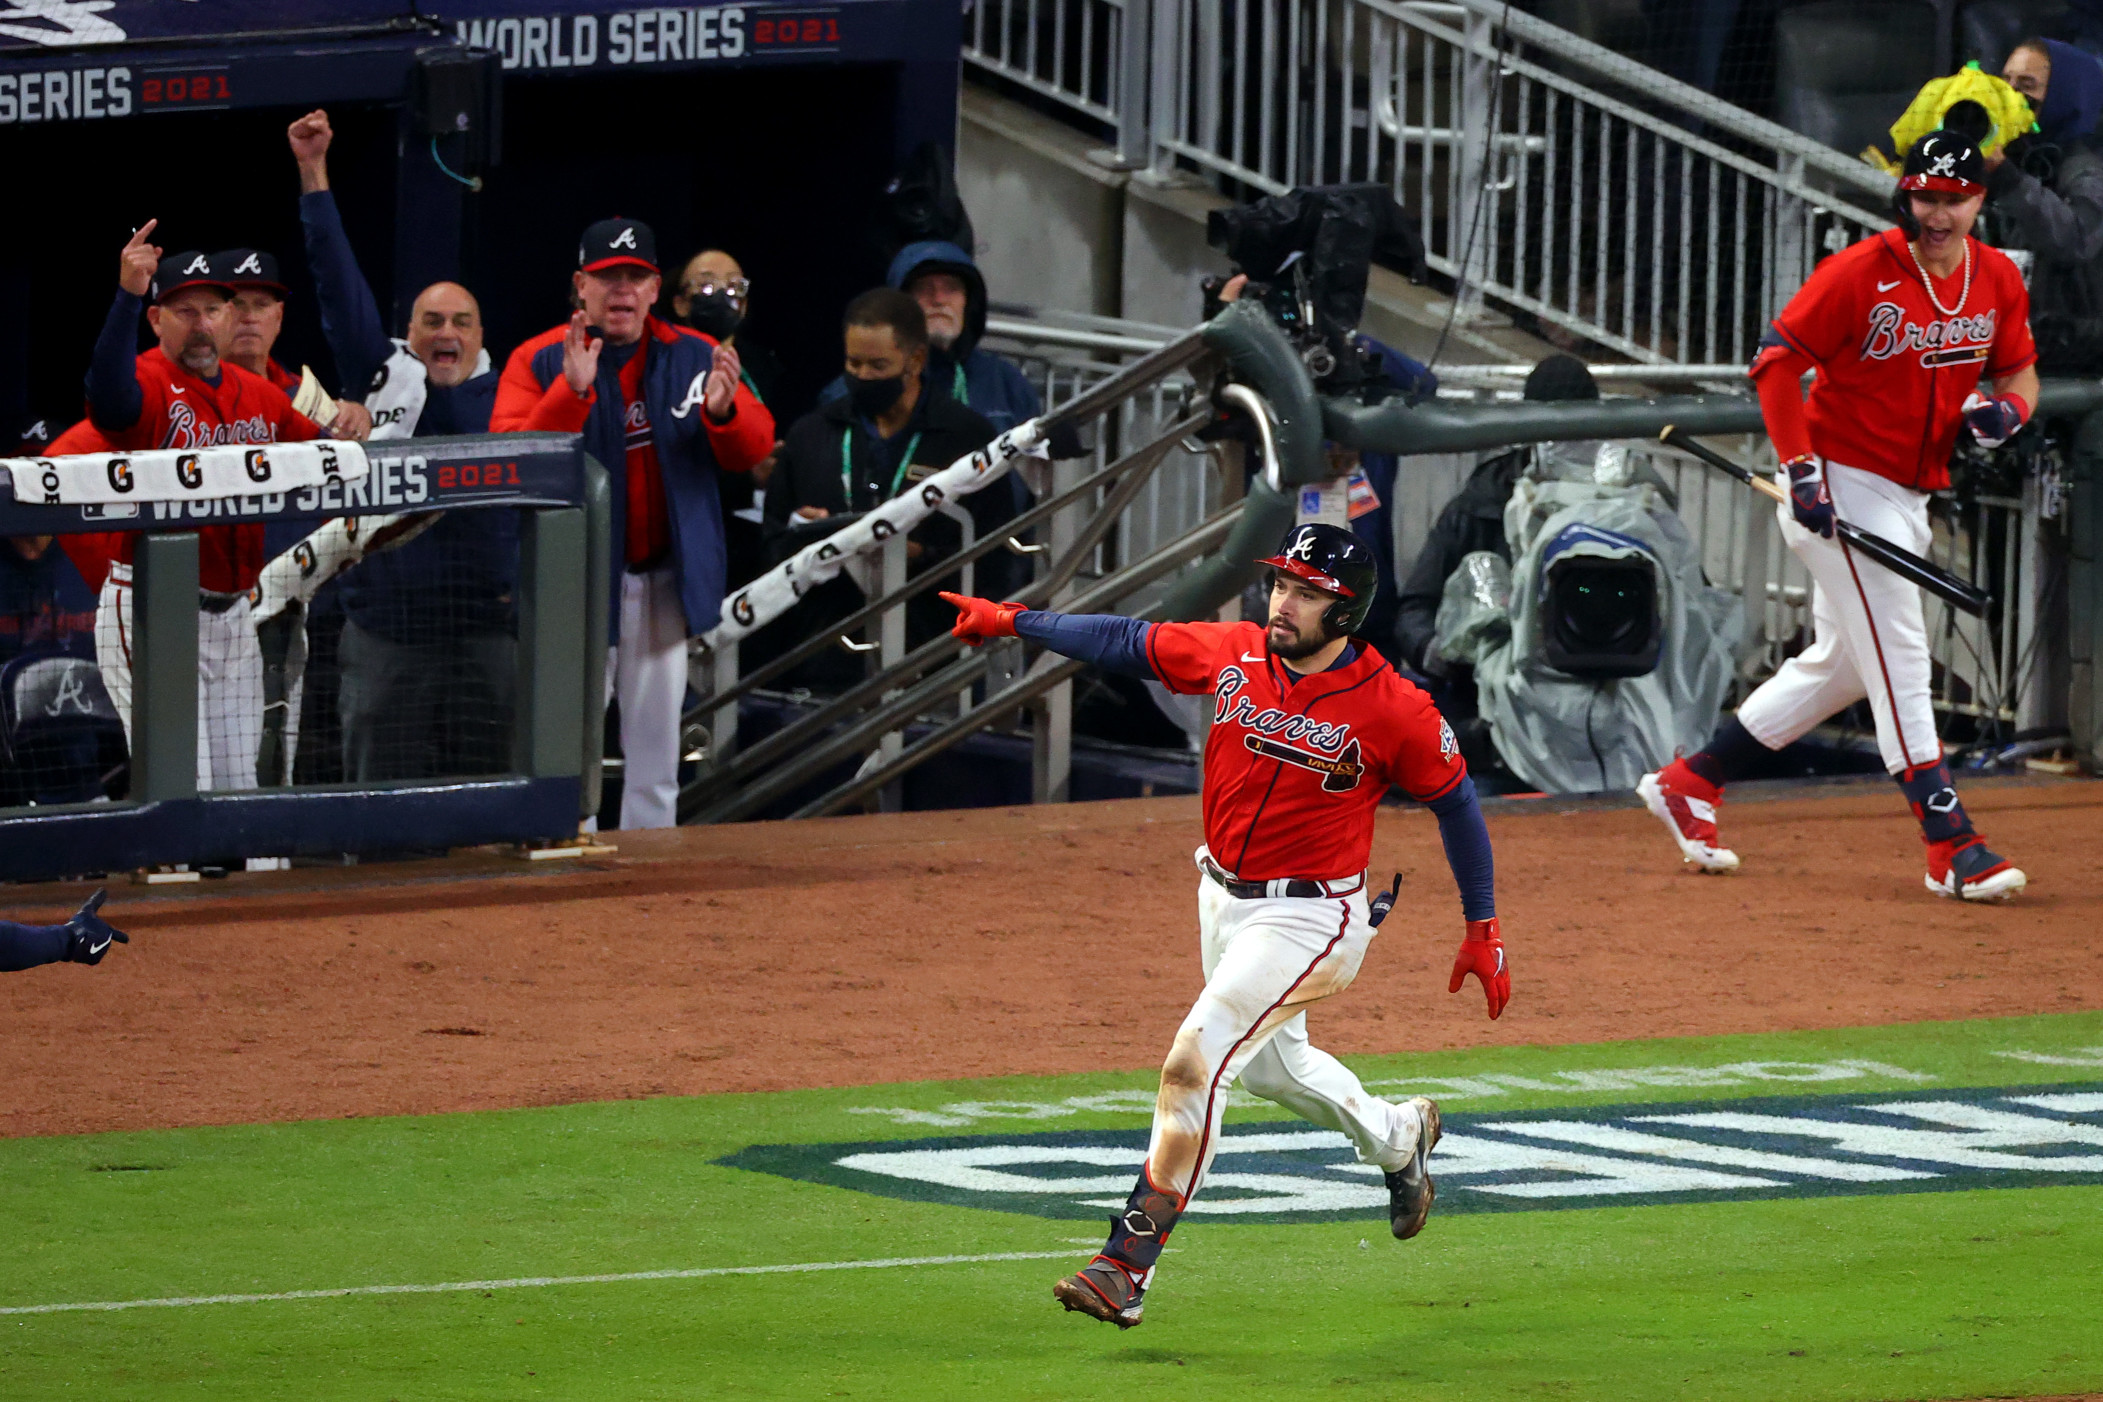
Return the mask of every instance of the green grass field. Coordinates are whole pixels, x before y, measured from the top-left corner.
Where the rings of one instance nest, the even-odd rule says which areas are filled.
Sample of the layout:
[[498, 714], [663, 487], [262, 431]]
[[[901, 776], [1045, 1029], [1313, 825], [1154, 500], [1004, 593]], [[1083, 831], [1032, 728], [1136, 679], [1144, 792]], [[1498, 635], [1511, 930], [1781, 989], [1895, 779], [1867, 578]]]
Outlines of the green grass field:
[[[1139, 1328], [1127, 1334], [1058, 1310], [1047, 1287], [1101, 1237], [1092, 1183], [1130, 1177], [1116, 1157], [1143, 1134], [1146, 1075], [1071, 1076], [592, 1104], [543, 1110], [0, 1141], [10, 1225], [0, 1259], [0, 1398], [925, 1398], [1260, 1397], [1958, 1398], [2103, 1390], [2103, 1013], [1829, 1032], [1353, 1059], [1367, 1079], [1422, 1085], [1446, 1105], [1453, 1148], [1430, 1229], [1405, 1246], [1359, 1200], [1376, 1184], [1270, 1107], [1236, 1103], [1229, 1134], [1271, 1134], [1220, 1158], [1221, 1202], [1252, 1207], [1185, 1219]], [[743, 1273], [746, 1268], [1041, 1253], [1042, 1258]], [[1704, 1137], [1672, 1166], [1629, 1145], [1650, 1130]], [[195, 1299], [405, 1285], [465, 1288], [210, 1303]], [[1768, 1129], [1685, 1128], [1686, 1119], [1755, 1114]], [[1553, 1135], [1610, 1136], [1558, 1158]], [[669, 1278], [533, 1283], [652, 1272]]]

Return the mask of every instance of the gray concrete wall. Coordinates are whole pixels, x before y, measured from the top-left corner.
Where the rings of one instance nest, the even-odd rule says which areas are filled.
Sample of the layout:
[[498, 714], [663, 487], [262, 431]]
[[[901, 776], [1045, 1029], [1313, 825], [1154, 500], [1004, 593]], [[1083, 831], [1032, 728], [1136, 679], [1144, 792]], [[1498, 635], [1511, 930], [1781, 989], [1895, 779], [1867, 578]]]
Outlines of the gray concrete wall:
[[1124, 175], [1087, 160], [1090, 144], [1084, 135], [968, 86], [964, 89], [956, 179], [979, 245], [974, 251], [993, 301], [1111, 316], [1121, 315]]

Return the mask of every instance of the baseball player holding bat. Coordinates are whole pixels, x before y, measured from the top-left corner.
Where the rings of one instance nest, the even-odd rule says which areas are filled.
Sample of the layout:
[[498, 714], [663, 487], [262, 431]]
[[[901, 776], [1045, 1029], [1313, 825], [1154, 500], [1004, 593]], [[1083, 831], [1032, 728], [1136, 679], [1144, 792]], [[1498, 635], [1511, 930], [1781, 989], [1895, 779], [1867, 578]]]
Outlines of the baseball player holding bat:
[[[2020, 431], [2036, 406], [2039, 387], [2025, 285], [2011, 260], [1968, 236], [1985, 195], [1986, 167], [1976, 147], [1961, 135], [1938, 130], [1909, 149], [1896, 197], [1900, 225], [1826, 258], [1775, 320], [1751, 369], [1787, 496], [1779, 513], [1785, 540], [1814, 577], [1812, 645], [1751, 694], [1704, 748], [1642, 778], [1636, 791], [1671, 834], [1685, 861], [1708, 873], [1734, 870], [1740, 859], [1720, 842], [1715, 811], [1726, 785], [1839, 710], [1866, 697], [1872, 707], [1881, 755], [1922, 825], [1929, 891], [1968, 900], [2011, 899], [2027, 883], [2024, 873], [1989, 849], [1962, 807], [1939, 742], [1930, 694], [1931, 663], [1920, 590], [1834, 537], [1838, 519], [1924, 556], [1929, 548], [1928, 493], [1948, 485], [1947, 463], [1960, 427], [1990, 447]], [[1805, 371], [1817, 371], [1807, 403], [1799, 388]]]
[[1113, 616], [1066, 615], [944, 593], [960, 611], [953, 633], [971, 644], [1017, 634], [1059, 653], [1216, 701], [1202, 770], [1205, 843], [1197, 849], [1199, 922], [1205, 987], [1176, 1034], [1162, 1069], [1150, 1145], [1141, 1173], [1100, 1254], [1053, 1289], [1064, 1306], [1126, 1329], [1138, 1324], [1163, 1244], [1198, 1192], [1216, 1151], [1225, 1094], [1236, 1083], [1350, 1139], [1361, 1160], [1385, 1172], [1392, 1234], [1405, 1241], [1423, 1228], [1434, 1197], [1426, 1162], [1441, 1133], [1438, 1106], [1425, 1096], [1393, 1104], [1370, 1095], [1351, 1071], [1307, 1041], [1305, 1011], [1349, 986], [1400, 885], [1367, 903], [1366, 879], [1375, 809], [1391, 784], [1433, 808], [1461, 896], [1466, 930], [1448, 987], [1457, 993], [1470, 972], [1482, 982], [1493, 1019], [1510, 998], [1510, 980], [1494, 907], [1492, 853], [1473, 788], [1452, 733], [1424, 693], [1403, 679], [1370, 647], [1350, 636], [1372, 604], [1377, 572], [1370, 550], [1346, 530], [1306, 524], [1291, 531], [1273, 558], [1269, 623], [1153, 623]]

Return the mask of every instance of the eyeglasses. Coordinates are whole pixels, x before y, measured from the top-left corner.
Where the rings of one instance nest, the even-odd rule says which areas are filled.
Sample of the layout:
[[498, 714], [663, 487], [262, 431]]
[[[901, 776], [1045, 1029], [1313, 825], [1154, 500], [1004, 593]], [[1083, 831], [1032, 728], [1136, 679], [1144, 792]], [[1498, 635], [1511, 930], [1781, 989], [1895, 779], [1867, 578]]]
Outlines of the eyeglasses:
[[748, 279], [741, 277], [718, 283], [712, 279], [688, 285], [682, 290], [687, 297], [707, 297], [721, 295], [734, 304], [742, 306], [749, 291], [750, 283]]

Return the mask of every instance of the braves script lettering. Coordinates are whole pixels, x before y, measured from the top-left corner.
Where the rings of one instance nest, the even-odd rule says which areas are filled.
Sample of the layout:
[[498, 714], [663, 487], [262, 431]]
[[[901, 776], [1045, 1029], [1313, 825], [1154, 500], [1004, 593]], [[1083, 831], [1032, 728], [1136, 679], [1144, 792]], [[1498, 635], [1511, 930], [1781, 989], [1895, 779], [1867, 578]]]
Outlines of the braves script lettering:
[[1250, 697], [1242, 694], [1248, 686], [1248, 679], [1241, 669], [1230, 665], [1219, 671], [1216, 689], [1215, 724], [1231, 723], [1260, 736], [1301, 743], [1330, 756], [1340, 756], [1349, 740], [1350, 723], [1323, 723], [1273, 707], [1258, 710]]
[[1869, 328], [1861, 354], [1866, 360], [1884, 360], [1911, 352], [1928, 352], [1970, 343], [1990, 346], [1996, 337], [1997, 311], [1992, 309], [1973, 315], [1961, 315], [1919, 324], [1910, 320], [1901, 306], [1892, 302], [1879, 302], [1869, 312]]

